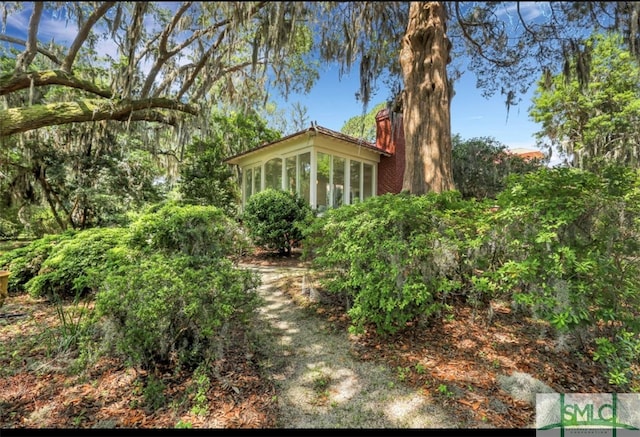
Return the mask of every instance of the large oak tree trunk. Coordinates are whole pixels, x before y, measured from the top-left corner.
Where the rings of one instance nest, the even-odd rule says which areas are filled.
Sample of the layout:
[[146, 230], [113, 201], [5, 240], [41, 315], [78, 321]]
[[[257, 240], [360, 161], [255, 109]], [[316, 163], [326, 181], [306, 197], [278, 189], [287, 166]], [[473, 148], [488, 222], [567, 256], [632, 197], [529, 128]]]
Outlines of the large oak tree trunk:
[[406, 147], [405, 169], [403, 183], [403, 190], [418, 195], [430, 192], [442, 192], [454, 189], [451, 158], [451, 139], [450, 108], [451, 90], [446, 71], [451, 45], [446, 35], [446, 14], [442, 2], [413, 2], [410, 7], [409, 22], [402, 43], [400, 58], [403, 75], [405, 91], [403, 97], [403, 118]]

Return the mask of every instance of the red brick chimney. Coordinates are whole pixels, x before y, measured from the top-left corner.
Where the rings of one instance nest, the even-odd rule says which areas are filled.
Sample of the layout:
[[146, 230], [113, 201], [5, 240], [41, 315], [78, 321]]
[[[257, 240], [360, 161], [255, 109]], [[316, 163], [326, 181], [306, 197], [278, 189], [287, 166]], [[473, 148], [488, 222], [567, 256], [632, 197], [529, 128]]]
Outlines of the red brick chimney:
[[405, 162], [405, 144], [403, 127], [401, 115], [396, 115], [392, 127], [392, 123], [388, 109], [383, 109], [376, 114], [376, 147], [390, 154], [392, 156], [381, 156], [380, 162], [378, 166], [378, 176], [377, 195], [388, 193], [398, 194], [402, 189], [402, 184]]

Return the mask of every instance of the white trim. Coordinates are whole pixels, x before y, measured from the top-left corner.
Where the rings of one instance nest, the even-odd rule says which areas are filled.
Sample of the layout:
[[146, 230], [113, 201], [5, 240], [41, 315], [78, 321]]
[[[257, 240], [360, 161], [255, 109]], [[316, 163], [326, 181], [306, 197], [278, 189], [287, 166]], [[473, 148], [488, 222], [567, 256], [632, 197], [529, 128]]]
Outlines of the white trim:
[[[351, 162], [359, 162], [359, 201], [364, 201], [364, 168], [365, 164], [370, 165], [372, 169], [370, 190], [373, 197], [377, 195], [378, 164], [380, 160], [380, 155], [363, 147], [351, 145], [318, 135], [314, 137], [305, 137], [296, 142], [289, 142], [278, 148], [270, 147], [252, 154], [244, 158], [240, 157], [237, 164], [242, 175], [241, 184], [242, 195], [240, 208], [243, 209], [250, 196], [256, 193], [255, 186], [255, 170], [260, 167], [259, 191], [264, 190], [266, 185], [266, 163], [272, 159], [277, 158], [282, 162], [281, 189], [289, 191], [289, 182], [287, 170], [287, 159], [295, 157], [295, 163], [296, 193], [303, 197], [301, 179], [302, 174], [300, 158], [302, 154], [309, 153], [310, 159], [309, 202], [314, 210], [318, 207], [317, 173], [318, 153], [323, 153], [330, 156], [330, 162], [328, 203], [327, 208], [335, 207], [335, 189], [334, 178], [335, 168], [334, 157], [343, 159], [345, 165], [342, 204], [347, 205], [352, 204], [351, 193]], [[246, 194], [247, 170], [251, 171], [251, 185], [248, 196]]]

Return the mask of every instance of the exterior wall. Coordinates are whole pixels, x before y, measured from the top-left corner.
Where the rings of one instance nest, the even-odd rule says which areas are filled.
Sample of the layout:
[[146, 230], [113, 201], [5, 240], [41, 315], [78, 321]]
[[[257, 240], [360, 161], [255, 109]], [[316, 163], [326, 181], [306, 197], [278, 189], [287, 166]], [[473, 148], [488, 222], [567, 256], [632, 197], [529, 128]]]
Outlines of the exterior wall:
[[391, 122], [388, 111], [386, 109], [379, 112], [376, 117], [376, 146], [381, 149], [391, 154], [391, 156], [381, 156], [378, 167], [377, 195], [388, 193], [398, 194], [402, 189], [402, 185], [405, 163], [405, 143], [401, 117], [397, 122], [392, 134]]

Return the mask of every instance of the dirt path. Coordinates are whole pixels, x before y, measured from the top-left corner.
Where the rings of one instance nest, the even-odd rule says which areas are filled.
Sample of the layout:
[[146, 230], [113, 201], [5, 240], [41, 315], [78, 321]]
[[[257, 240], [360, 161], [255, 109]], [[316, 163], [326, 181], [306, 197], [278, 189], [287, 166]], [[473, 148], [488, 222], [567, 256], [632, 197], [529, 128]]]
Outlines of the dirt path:
[[399, 382], [394, 370], [382, 365], [358, 360], [352, 355], [348, 333], [332, 329], [329, 322], [311, 314], [292, 301], [291, 297], [279, 288], [278, 283], [297, 280], [305, 273], [306, 269], [248, 265], [243, 265], [261, 273], [263, 282], [259, 292], [265, 301], [260, 316], [267, 326], [267, 334], [271, 342], [270, 372], [278, 388], [278, 401], [281, 413], [279, 427], [284, 428], [461, 428], [469, 425], [461, 423], [434, 400], [415, 389], [410, 389]]

